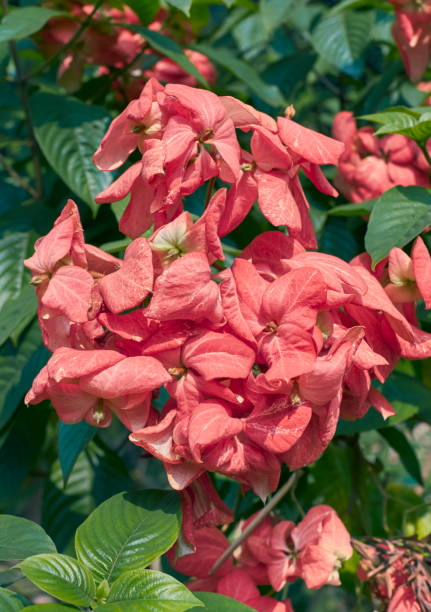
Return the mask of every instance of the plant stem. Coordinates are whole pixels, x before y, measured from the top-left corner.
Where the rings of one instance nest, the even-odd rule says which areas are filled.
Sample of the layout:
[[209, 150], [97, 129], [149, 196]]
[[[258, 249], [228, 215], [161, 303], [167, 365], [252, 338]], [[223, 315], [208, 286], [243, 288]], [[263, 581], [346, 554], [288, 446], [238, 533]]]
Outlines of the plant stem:
[[204, 205], [204, 209], [205, 211], [207, 207], [211, 198], [214, 185], [215, 181], [215, 177], [212, 177], [209, 181], [208, 183], [205, 201]]
[[[25, 80], [28, 80], [32, 78], [42, 72], [63, 55], [65, 51], [66, 51], [74, 45], [91, 22], [93, 17], [102, 4], [104, 0], [97, 0], [92, 11], [82, 23], [81, 25], [75, 33], [66, 44], [61, 47], [57, 52], [40, 65], [34, 70], [32, 72], [25, 76]], [[3, 2], [6, 0], [2, 0]]]
[[249, 535], [253, 532], [269, 513], [296, 483], [303, 473], [300, 469], [299, 471], [293, 472], [289, 479], [277, 492], [268, 503], [249, 524], [244, 531], [242, 531], [238, 538], [229, 546], [215, 563], [208, 574], [210, 575], [214, 574], [217, 570], [232, 554]]
[[39, 193], [20, 176], [8, 162], [6, 158], [0, 153], [0, 164], [4, 169], [16, 183], [28, 192], [32, 197], [36, 199], [39, 197]]
[[[36, 191], [36, 198], [41, 199], [43, 195], [43, 190], [41, 166], [40, 162], [38, 145], [35, 137], [31, 118], [26, 78], [24, 77], [17, 48], [15, 41], [11, 40], [9, 44], [11, 54], [15, 67], [18, 86], [26, 120], [27, 127], [31, 144], [30, 146], [31, 150], [35, 175]], [[8, 14], [8, 4], [7, 0], [1, 0], [4, 15]]]

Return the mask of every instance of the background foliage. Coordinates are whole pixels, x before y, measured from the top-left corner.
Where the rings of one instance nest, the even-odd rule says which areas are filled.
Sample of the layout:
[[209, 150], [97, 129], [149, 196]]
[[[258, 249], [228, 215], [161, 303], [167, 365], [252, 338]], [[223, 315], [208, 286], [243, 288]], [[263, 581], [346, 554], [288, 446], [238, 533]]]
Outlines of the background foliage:
[[[3, 19], [0, 25], [0, 115], [0, 177], [0, 513], [29, 517], [42, 525], [60, 553], [73, 554], [73, 533], [94, 508], [109, 497], [126, 489], [169, 488], [161, 465], [127, 442], [128, 431], [117, 421], [107, 430], [96, 430], [86, 424], [62, 425], [48, 403], [27, 408], [22, 401], [33, 379], [48, 358], [35, 317], [37, 304], [22, 260], [32, 253], [35, 240], [48, 232], [69, 196], [78, 203], [87, 240], [115, 254], [128, 243], [113, 227], [125, 204], [96, 206], [94, 196], [111, 182], [112, 175], [97, 170], [90, 160], [111, 120], [126, 104], [112, 89], [111, 75], [99, 76], [91, 65], [86, 68], [81, 86], [71, 96], [57, 84], [58, 58], [45, 59], [33, 36], [61, 9], [43, 7], [37, 2], [25, 0], [3, 6]], [[420, 107], [424, 97], [407, 78], [390, 32], [395, 13], [385, 0], [303, 1], [285, 0], [165, 1], [172, 33], [171, 38], [147, 28], [159, 9], [159, 0], [107, 0], [113, 8], [124, 4], [138, 12], [142, 25], [136, 27], [153, 50], [139, 59], [147, 64], [163, 55], [175, 60], [204, 86], [208, 85], [182, 52], [184, 26], [189, 22], [194, 41], [187, 46], [205, 53], [217, 68], [216, 94], [235, 96], [272, 115], [283, 114], [288, 103], [294, 105], [298, 122], [330, 135], [332, 120], [339, 110], [351, 110], [384, 133], [402, 133], [423, 145], [431, 135], [431, 115], [427, 107]], [[431, 533], [431, 448], [429, 430], [431, 423], [431, 360], [412, 363], [402, 360], [381, 389], [398, 413], [385, 422], [373, 409], [360, 421], [342, 423], [332, 444], [318, 461], [306, 469], [294, 491], [278, 507], [284, 518], [299, 520], [300, 510], [322, 502], [333, 506], [352, 535], [396, 536], [416, 534], [420, 539]], [[377, 263], [395, 246], [405, 247], [431, 223], [431, 192], [421, 187], [395, 188], [376, 200], [358, 205], [324, 196], [304, 180], [320, 250], [349, 260], [366, 249]], [[289, 590], [295, 610], [372, 610], [363, 587], [355, 578], [357, 560], [354, 556], [347, 564], [342, 575], [344, 590], [328, 586], [314, 593], [295, 583]], [[241, 494], [239, 484], [221, 476], [211, 476], [219, 493], [238, 516], [247, 517], [262, 506], [253, 494]], [[241, 249], [270, 225], [255, 208], [246, 220], [230, 237], [232, 249]], [[7, 587], [17, 572], [4, 565], [0, 586]], [[199, 214], [201, 203], [195, 194], [186, 202], [186, 209]], [[431, 332], [431, 319], [423, 308], [420, 316], [423, 329]], [[13, 588], [31, 597], [34, 592], [21, 580]], [[30, 564], [20, 569], [31, 578]]]

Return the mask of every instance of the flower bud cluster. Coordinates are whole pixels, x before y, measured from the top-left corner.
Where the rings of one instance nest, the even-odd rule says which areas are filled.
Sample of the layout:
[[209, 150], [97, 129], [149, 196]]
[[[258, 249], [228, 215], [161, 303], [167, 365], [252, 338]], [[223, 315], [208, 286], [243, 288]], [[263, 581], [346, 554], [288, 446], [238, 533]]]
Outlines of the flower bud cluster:
[[364, 541], [353, 539], [353, 545], [362, 558], [358, 570], [358, 577], [369, 582], [374, 597], [383, 603], [389, 612], [418, 612], [431, 609], [431, 576], [429, 562], [431, 551], [431, 545], [425, 540], [419, 541], [409, 538], [398, 540], [388, 540], [377, 538], [371, 538]]

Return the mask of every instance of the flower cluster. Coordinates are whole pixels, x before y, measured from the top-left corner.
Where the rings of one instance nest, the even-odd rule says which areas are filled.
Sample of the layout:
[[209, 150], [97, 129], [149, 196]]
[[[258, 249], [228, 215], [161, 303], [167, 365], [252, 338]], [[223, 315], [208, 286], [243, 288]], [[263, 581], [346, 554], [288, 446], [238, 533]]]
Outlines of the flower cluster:
[[429, 187], [429, 166], [424, 155], [416, 143], [405, 136], [397, 134], [390, 134], [379, 139], [374, 133], [374, 128], [367, 126], [358, 129], [352, 111], [341, 111], [335, 116], [333, 124], [333, 136], [345, 143], [345, 149], [339, 160], [337, 176], [334, 181], [335, 185], [346, 198], [353, 203], [375, 198], [396, 185], [407, 186], [415, 185]]
[[[198, 82], [170, 58], [159, 59], [150, 69], [142, 67], [139, 61], [140, 54], [154, 53], [142, 35], [129, 29], [120, 24], [140, 25], [140, 19], [133, 10], [126, 5], [119, 9], [103, 4], [95, 13], [93, 5], [70, 0], [50, 0], [45, 6], [58, 8], [71, 15], [52, 18], [37, 37], [39, 48], [46, 56], [52, 56], [71, 40], [83, 22], [92, 14], [91, 22], [74, 45], [70, 48], [60, 64], [58, 73], [59, 83], [69, 91], [74, 91], [80, 87], [84, 70], [87, 65], [97, 66], [99, 75], [110, 75], [114, 89], [128, 99], [136, 97], [148, 79], [153, 76], [163, 81], [195, 86]], [[214, 84], [216, 79], [215, 68], [206, 56], [192, 49], [184, 49], [185, 55], [210, 84]], [[155, 31], [162, 30], [167, 13], [161, 8], [148, 28]], [[117, 68], [117, 73], [112, 71]]]
[[392, 28], [392, 33], [401, 55], [407, 73], [412, 82], [416, 82], [420, 80], [427, 68], [431, 55], [431, 0], [389, 0], [395, 9], [396, 19]]
[[[416, 300], [423, 295], [429, 304], [430, 255], [419, 238], [410, 258], [396, 248], [373, 272], [368, 254], [356, 257], [350, 264], [333, 256], [304, 249], [316, 243], [298, 176], [301, 167], [322, 189], [332, 190], [317, 164], [335, 160], [343, 145], [283, 117], [276, 122], [237, 100], [180, 85], [162, 86], [152, 78], [142, 92], [112, 124], [94, 158], [101, 167], [118, 168], [137, 146], [143, 159], [128, 168], [99, 199], [104, 201], [131, 192], [131, 199], [119, 226], [133, 238], [121, 260], [85, 243], [76, 205], [70, 200], [47, 236], [37, 240], [34, 256], [26, 260], [39, 301], [39, 318], [45, 344], [54, 354], [34, 382], [26, 400], [29, 404], [50, 398], [61, 419], [72, 424], [83, 419], [96, 426], [109, 426], [113, 411], [131, 431], [130, 440], [163, 461], [171, 486], [181, 491], [209, 470], [232, 477], [264, 498], [277, 488], [282, 463], [295, 470], [317, 459], [334, 436], [339, 418], [360, 419], [372, 405], [386, 417], [394, 413], [390, 405], [371, 383], [373, 378], [383, 382], [401, 357], [423, 358], [431, 355], [431, 336], [418, 328], [414, 313]], [[225, 269], [221, 237], [240, 224], [256, 197], [264, 213], [275, 225], [285, 224], [290, 232], [270, 231], [259, 236]], [[232, 185], [218, 189], [196, 223], [182, 207], [182, 196], [217, 176]], [[241, 151], [234, 126], [251, 131], [251, 152]], [[160, 414], [150, 403], [163, 384], [170, 397]], [[153, 223], [154, 231], [148, 239], [139, 235]]]
[[431, 576], [428, 564], [426, 560], [431, 555], [431, 546], [425, 541], [417, 541], [410, 538], [402, 540], [387, 540], [376, 538], [372, 538], [364, 542], [354, 538], [353, 545], [362, 558], [358, 570], [358, 578], [369, 581], [374, 597], [384, 603], [387, 608], [388, 612], [418, 612], [431, 609]]
[[[133, 151], [138, 148], [141, 159], [130, 167], [109, 187], [96, 197], [98, 203], [118, 201], [130, 194], [130, 202], [120, 222], [120, 230], [134, 239], [153, 225], [156, 230], [181, 212], [183, 197], [192, 193], [207, 181], [218, 178], [230, 186], [224, 204], [214, 207], [209, 225], [216, 227], [218, 236], [222, 237], [237, 227], [247, 214], [256, 199], [264, 216], [275, 226], [286, 225], [290, 235], [298, 239], [304, 246], [313, 248], [317, 246], [308, 212], [309, 206], [300, 184], [298, 175], [301, 168], [322, 192], [333, 195], [337, 193], [324, 177], [319, 164], [336, 164], [344, 147], [341, 143], [304, 127], [286, 117], [279, 117], [277, 121], [230, 96], [218, 96], [211, 92], [182, 85], [170, 84], [163, 88], [155, 79], [151, 79], [143, 89], [139, 99], [132, 101], [112, 123], [94, 157], [95, 163], [100, 170], [113, 170], [119, 168]], [[250, 151], [241, 149], [236, 130], [251, 132]]]
[[[177, 547], [172, 548], [168, 556], [175, 569], [195, 578], [187, 584], [191, 590], [201, 590], [217, 592], [234, 598], [260, 611], [266, 612], [290, 612], [292, 608], [289, 602], [281, 602], [260, 595], [257, 585], [271, 585], [275, 591], [280, 591], [287, 582], [303, 578], [308, 588], [319, 589], [325, 584], [340, 585], [338, 569], [344, 561], [351, 557], [352, 551], [349, 534], [334, 510], [328, 506], [320, 505], [312, 508], [296, 526], [293, 522], [267, 516], [242, 544], [235, 554], [235, 562], [229, 557], [213, 574], [209, 575], [215, 563], [229, 546], [229, 542], [222, 532], [213, 527], [204, 527], [195, 531], [196, 552], [176, 558]], [[242, 524], [243, 531], [255, 517], [255, 514]]]

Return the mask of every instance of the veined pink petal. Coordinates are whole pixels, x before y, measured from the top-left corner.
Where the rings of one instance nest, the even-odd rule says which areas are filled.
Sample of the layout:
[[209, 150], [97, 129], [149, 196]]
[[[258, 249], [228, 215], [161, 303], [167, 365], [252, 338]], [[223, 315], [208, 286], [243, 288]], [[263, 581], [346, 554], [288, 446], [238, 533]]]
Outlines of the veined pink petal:
[[99, 283], [99, 289], [105, 303], [112, 312], [117, 313], [136, 306], [142, 302], [151, 290], [153, 285], [153, 277], [152, 254], [151, 248], [146, 238], [136, 238], [126, 249], [122, 267], [118, 271], [104, 277]]
[[174, 116], [169, 119], [163, 134], [163, 143], [165, 151], [165, 160], [166, 164], [172, 164], [185, 157], [187, 161], [190, 159], [192, 151], [196, 144], [198, 135], [188, 121], [182, 117], [178, 116]]
[[107, 350], [79, 350], [66, 347], [61, 347], [54, 352], [47, 365], [47, 370], [50, 378], [59, 383], [62, 379], [74, 379], [106, 369], [125, 358], [123, 355], [115, 351]]
[[294, 405], [290, 404], [289, 400], [282, 397], [269, 404], [263, 409], [254, 409], [250, 415], [244, 419], [244, 431], [251, 440], [268, 451], [274, 453], [283, 453], [290, 449], [297, 441], [303, 433], [309, 422], [312, 412], [310, 405], [304, 403], [299, 405]]
[[155, 283], [153, 297], [146, 312], [147, 317], [162, 320], [173, 320], [179, 318], [193, 320], [208, 319], [214, 321], [221, 321], [223, 317], [217, 284], [211, 280], [211, 273], [207, 257], [204, 253], [195, 252], [187, 254], [173, 262], [157, 279]]
[[259, 126], [254, 126], [253, 133], [250, 144], [253, 157], [260, 170], [267, 172], [274, 170], [290, 170], [294, 164], [291, 156], [288, 152], [278, 136], [270, 131]]
[[128, 168], [112, 183], [95, 197], [95, 201], [99, 204], [115, 202], [124, 198], [130, 191], [137, 178], [141, 175], [142, 169], [142, 163], [140, 160]]
[[249, 374], [255, 359], [255, 351], [239, 339], [228, 333], [220, 333], [208, 331], [202, 333], [188, 341], [184, 346], [182, 358], [185, 366], [195, 369], [205, 380], [211, 380], [217, 378], [246, 378]]
[[114, 170], [120, 167], [137, 146], [139, 138], [139, 134], [132, 132], [133, 123], [127, 118], [127, 107], [120, 115], [113, 120], [99, 147], [93, 157], [93, 161], [100, 170]]
[[[167, 554], [171, 562], [176, 570], [190, 576], [194, 576], [203, 578], [207, 577], [212, 567], [217, 560], [229, 546], [229, 542], [226, 537], [221, 531], [214, 527], [204, 527], [195, 531], [196, 548], [196, 552], [188, 555], [184, 555], [177, 559], [173, 559], [173, 549]], [[233, 568], [232, 558], [230, 557], [217, 571], [215, 575], [219, 577], [231, 572]]]
[[217, 277], [223, 280], [219, 286], [223, 309], [225, 315], [229, 326], [234, 333], [239, 337], [243, 339], [253, 346], [256, 344], [255, 339], [241, 311], [241, 307], [233, 275], [232, 270], [228, 268], [219, 273]]
[[90, 244], [85, 244], [85, 252], [88, 265], [88, 269], [92, 272], [97, 272], [101, 274], [108, 274], [117, 270], [121, 267], [123, 261], [104, 251]]
[[188, 429], [188, 438], [191, 452], [198, 463], [202, 461], [201, 454], [202, 450], [215, 444], [223, 440], [236, 435], [242, 431], [243, 425], [240, 419], [232, 418], [221, 401], [220, 403], [208, 400], [200, 404], [193, 412], [190, 419]]
[[205, 470], [201, 464], [197, 464], [188, 461], [184, 461], [178, 464], [170, 463], [164, 463], [168, 481], [171, 487], [176, 490], [180, 491], [184, 489], [205, 472]]
[[418, 286], [419, 290], [425, 301], [426, 308], [431, 309], [431, 256], [421, 237], [419, 236], [414, 243], [412, 251], [412, 259], [414, 272], [417, 286]]
[[106, 399], [115, 398], [131, 394], [146, 393], [157, 388], [172, 379], [160, 362], [156, 359], [152, 357], [142, 356], [135, 357], [128, 357], [113, 365], [95, 374], [89, 374], [80, 378], [80, 387], [87, 392]]
[[98, 398], [95, 397], [82, 391], [77, 384], [59, 383], [50, 389], [49, 397], [59, 417], [63, 422], [70, 423], [75, 423], [79, 422], [95, 409], [98, 407]]
[[225, 121], [215, 128], [214, 135], [206, 141], [215, 146], [219, 154], [231, 170], [235, 179], [238, 179], [240, 174], [240, 150], [235, 131], [234, 125], [231, 119], [226, 119]]
[[139, 446], [144, 447], [145, 449], [160, 460], [170, 463], [181, 463], [182, 459], [175, 453], [172, 435], [177, 414], [177, 410], [169, 410], [158, 424], [138, 429], [132, 432], [129, 437], [130, 441]]
[[262, 305], [261, 316], [268, 321], [274, 321], [281, 324], [292, 321], [301, 328], [308, 329], [314, 325], [316, 320], [318, 309], [324, 306], [326, 299], [326, 286], [323, 278], [318, 269], [305, 267], [287, 272], [271, 283], [270, 283], [262, 298]]
[[325, 164], [330, 164], [337, 165], [339, 158], [344, 150], [344, 145], [340, 142], [301, 125], [287, 118], [278, 117], [277, 122], [281, 139], [286, 144], [288, 148], [307, 161], [320, 165]]
[[88, 311], [90, 307], [90, 301], [93, 284], [93, 278], [87, 271], [82, 268], [75, 266], [62, 266], [55, 272], [50, 280], [47, 288], [41, 299], [41, 303], [45, 306], [59, 311], [72, 321], [77, 322], [84, 322], [88, 320]]
[[275, 226], [285, 225], [294, 232], [299, 232], [301, 228], [301, 218], [296, 201], [290, 188], [290, 178], [288, 174], [277, 171], [263, 172], [256, 173], [258, 189], [258, 203], [263, 215]]
[[35, 244], [35, 253], [29, 258], [24, 260], [24, 265], [31, 270], [33, 275], [45, 274], [53, 271], [56, 264], [70, 252], [75, 227], [74, 218], [70, 217], [54, 226], [47, 235], [38, 239]]
[[179, 84], [168, 84], [165, 88], [166, 96], [175, 98], [177, 102], [174, 109], [181, 113], [181, 108], [195, 121], [200, 125], [200, 129], [206, 129], [213, 128], [225, 118], [226, 112], [224, 107], [218, 96], [212, 92]]

